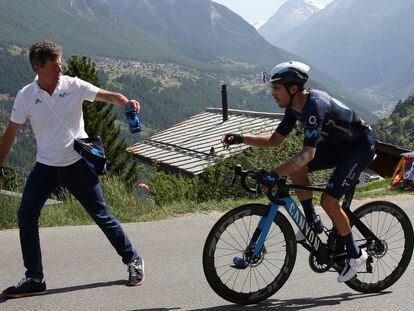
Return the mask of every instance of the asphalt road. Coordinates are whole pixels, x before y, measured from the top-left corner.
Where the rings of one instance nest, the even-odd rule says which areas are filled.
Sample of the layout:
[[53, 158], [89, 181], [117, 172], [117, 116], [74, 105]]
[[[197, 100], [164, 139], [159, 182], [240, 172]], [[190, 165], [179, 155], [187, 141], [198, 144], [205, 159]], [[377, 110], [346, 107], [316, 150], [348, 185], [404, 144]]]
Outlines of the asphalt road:
[[[281, 290], [261, 304], [244, 307], [229, 303], [218, 296], [212, 291], [204, 277], [201, 261], [202, 250], [206, 236], [212, 226], [221, 215], [220, 213], [190, 215], [154, 222], [124, 224], [125, 230], [145, 260], [146, 281], [141, 287], [128, 287], [124, 286], [127, 275], [126, 269], [104, 236], [96, 226], [65, 227], [45, 228], [41, 229], [41, 238], [45, 275], [48, 288], [47, 295], [8, 300], [0, 297], [0, 310], [166, 310], [288, 310], [413, 310], [414, 299], [413, 290], [414, 269], [412, 263], [400, 280], [385, 292], [377, 294], [363, 294], [353, 291], [345, 285], [336, 282], [336, 274], [331, 273], [317, 274], [311, 271], [307, 263], [308, 255], [300, 246], [294, 271], [287, 282]], [[16, 284], [24, 273], [17, 230], [0, 230], [0, 289]], [[397, 196], [389, 199], [401, 206], [407, 212], [414, 224], [414, 196]]]

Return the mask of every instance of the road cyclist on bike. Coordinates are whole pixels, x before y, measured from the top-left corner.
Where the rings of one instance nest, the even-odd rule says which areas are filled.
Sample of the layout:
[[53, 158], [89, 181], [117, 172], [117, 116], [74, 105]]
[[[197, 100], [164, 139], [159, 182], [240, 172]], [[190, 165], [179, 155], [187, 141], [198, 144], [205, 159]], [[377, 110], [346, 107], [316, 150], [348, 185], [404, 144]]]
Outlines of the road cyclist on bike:
[[[304, 86], [308, 79], [309, 66], [296, 61], [290, 61], [276, 65], [271, 71], [268, 78], [272, 89], [272, 95], [280, 108], [285, 108], [284, 117], [273, 134], [264, 134], [258, 135], [229, 133], [222, 137], [223, 146], [228, 149], [229, 145], [243, 143], [249, 145], [261, 147], [277, 147], [281, 145], [285, 138], [293, 129], [297, 120], [304, 125], [304, 140], [302, 150], [281, 165], [268, 172], [263, 172], [260, 179], [261, 188], [266, 194], [268, 189], [276, 186], [280, 176], [290, 176], [293, 183], [305, 186], [309, 185], [308, 173], [312, 171], [333, 168], [334, 170], [321, 197], [321, 205], [328, 215], [342, 238], [347, 250], [347, 258], [346, 263], [338, 278], [338, 282], [346, 282], [353, 278], [368, 258], [367, 252], [358, 246], [353, 236], [349, 219], [341, 207], [339, 201], [351, 186], [355, 183], [363, 169], [367, 167], [373, 159], [375, 154], [375, 143], [374, 136], [370, 128], [356, 113], [341, 102], [322, 91], [314, 89], [305, 89]], [[312, 200], [312, 192], [297, 190], [296, 193], [303, 207], [308, 222], [312, 224], [315, 232], [322, 233], [323, 227], [320, 218], [315, 212]], [[235, 257], [234, 264], [243, 270], [247, 265], [241, 257]], [[298, 241], [305, 238], [299, 229], [296, 237]]]

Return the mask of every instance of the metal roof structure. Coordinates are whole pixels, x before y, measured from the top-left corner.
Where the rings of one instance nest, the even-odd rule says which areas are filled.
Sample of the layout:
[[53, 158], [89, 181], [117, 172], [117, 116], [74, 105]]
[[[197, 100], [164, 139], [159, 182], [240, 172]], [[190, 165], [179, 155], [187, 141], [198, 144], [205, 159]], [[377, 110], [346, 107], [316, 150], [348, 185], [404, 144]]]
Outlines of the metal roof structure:
[[176, 173], [192, 176], [199, 175], [210, 165], [215, 165], [215, 157], [228, 157], [250, 147], [246, 145], [233, 145], [227, 150], [223, 149], [220, 141], [222, 136], [226, 133], [273, 133], [283, 116], [281, 113], [270, 113], [228, 109], [228, 120], [223, 122], [222, 108], [207, 108], [206, 111], [196, 115], [131, 146], [127, 148], [127, 152], [132, 152], [137, 159], [145, 163], [153, 164], [155, 160], [163, 170]]

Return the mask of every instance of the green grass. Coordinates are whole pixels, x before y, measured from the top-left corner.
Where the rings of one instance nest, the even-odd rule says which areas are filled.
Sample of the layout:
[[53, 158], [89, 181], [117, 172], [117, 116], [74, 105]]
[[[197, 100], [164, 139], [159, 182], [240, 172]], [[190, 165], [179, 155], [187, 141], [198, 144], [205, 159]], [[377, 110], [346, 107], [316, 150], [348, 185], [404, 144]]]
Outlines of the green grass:
[[[264, 203], [267, 201], [263, 198], [252, 200], [231, 200], [211, 201], [202, 203], [192, 202], [174, 202], [170, 204], [160, 206], [156, 205], [147, 199], [137, 200], [125, 194], [128, 193], [120, 180], [113, 178], [104, 178], [102, 184], [106, 200], [111, 211], [118, 219], [121, 223], [130, 222], [153, 221], [190, 213], [218, 211], [224, 212], [237, 206], [251, 202]], [[68, 199], [63, 204], [49, 205], [43, 208], [40, 220], [40, 226], [44, 227], [74, 225], [82, 225], [93, 224], [93, 222], [84, 210], [82, 206], [72, 197], [68, 195]], [[20, 200], [17, 198], [12, 198], [0, 195], [1, 208], [0, 211], [0, 229], [10, 229], [17, 228], [17, 212]], [[371, 198], [376, 198], [380, 196], [400, 194], [414, 194], [413, 192], [389, 190], [390, 179], [372, 183], [366, 187], [357, 189], [354, 199]], [[315, 203], [318, 204], [320, 195], [315, 194]]]

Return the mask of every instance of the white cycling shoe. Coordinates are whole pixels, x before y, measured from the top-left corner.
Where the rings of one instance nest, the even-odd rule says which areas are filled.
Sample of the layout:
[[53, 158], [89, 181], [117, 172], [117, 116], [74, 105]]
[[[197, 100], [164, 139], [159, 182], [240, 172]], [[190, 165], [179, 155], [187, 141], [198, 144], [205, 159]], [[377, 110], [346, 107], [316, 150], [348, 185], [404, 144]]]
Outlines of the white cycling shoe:
[[361, 249], [361, 255], [360, 257], [355, 259], [353, 258], [347, 260], [344, 268], [339, 276], [338, 275], [337, 281], [340, 282], [346, 282], [352, 279], [357, 273], [357, 272], [367, 260], [368, 256], [367, 252], [363, 249]]

